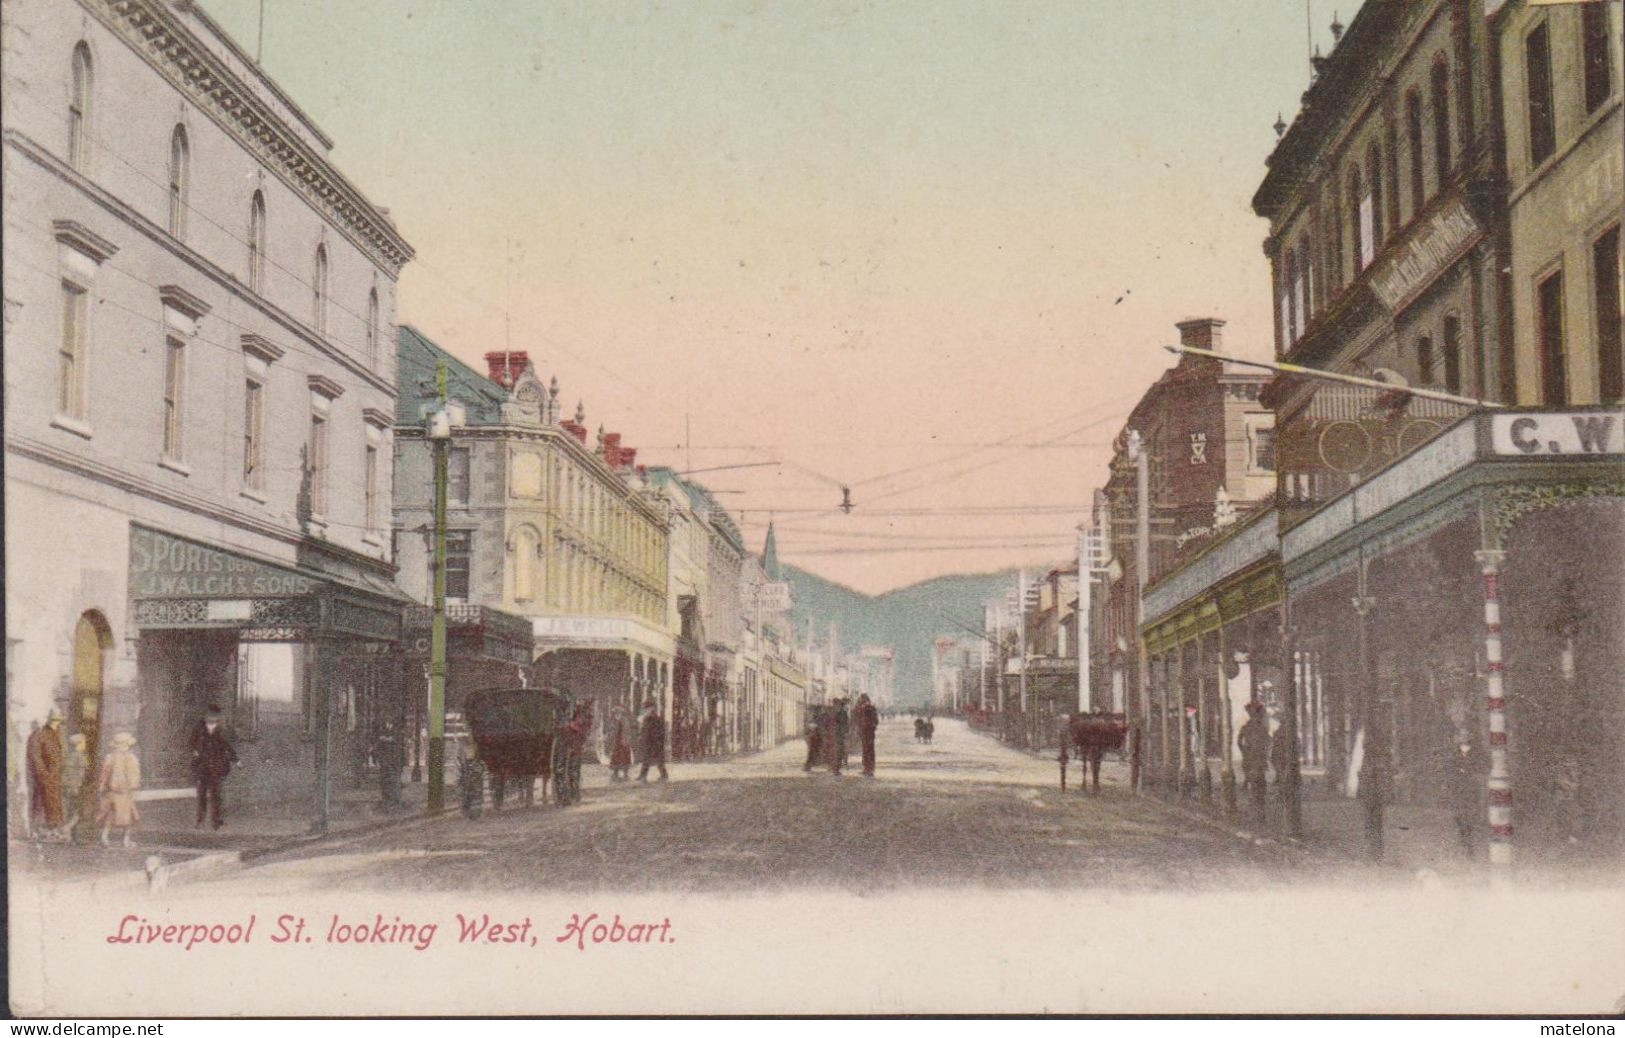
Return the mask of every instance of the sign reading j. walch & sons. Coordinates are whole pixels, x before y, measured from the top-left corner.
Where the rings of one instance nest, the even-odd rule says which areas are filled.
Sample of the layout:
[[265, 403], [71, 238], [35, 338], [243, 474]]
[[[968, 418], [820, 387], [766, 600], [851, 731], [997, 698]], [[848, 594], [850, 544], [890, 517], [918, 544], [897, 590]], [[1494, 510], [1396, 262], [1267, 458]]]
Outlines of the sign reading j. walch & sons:
[[130, 590], [137, 599], [168, 598], [243, 598], [303, 596], [317, 591], [317, 581], [311, 577], [216, 548], [132, 524], [130, 528]]

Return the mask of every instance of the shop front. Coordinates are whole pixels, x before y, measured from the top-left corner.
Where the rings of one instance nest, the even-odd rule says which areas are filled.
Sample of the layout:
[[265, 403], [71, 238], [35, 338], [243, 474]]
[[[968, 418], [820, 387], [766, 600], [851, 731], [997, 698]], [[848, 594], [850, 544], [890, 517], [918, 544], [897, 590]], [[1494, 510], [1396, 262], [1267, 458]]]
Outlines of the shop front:
[[561, 688], [579, 699], [590, 698], [594, 703], [594, 719], [586, 750], [600, 761], [608, 761], [617, 729], [623, 732], [635, 756], [641, 759], [641, 744], [636, 723], [646, 699], [653, 698], [668, 722], [668, 744], [671, 736], [674, 643], [671, 636], [637, 620], [628, 618], [564, 616], [531, 618], [535, 678], [540, 685]]
[[[241, 760], [233, 781], [246, 801], [313, 797], [316, 825], [325, 826], [333, 787], [363, 775], [380, 723], [402, 713], [398, 650], [404, 600], [381, 563], [366, 565], [320, 547], [300, 551], [296, 564], [276, 562], [138, 524], [129, 525], [129, 578], [140, 700], [136, 731], [148, 788], [183, 788], [191, 784], [189, 734], [211, 704], [226, 711]], [[87, 730], [91, 747], [97, 746], [96, 731]]]
[[[1625, 802], [1625, 583], [1620, 555], [1625, 529], [1625, 415], [1609, 410], [1501, 411], [1462, 418], [1433, 440], [1357, 485], [1282, 534], [1281, 553], [1290, 623], [1305, 661], [1299, 687], [1320, 706], [1320, 716], [1302, 732], [1306, 750], [1324, 759], [1328, 784], [1361, 802], [1366, 849], [1373, 858], [1382, 854], [1387, 806], [1400, 804], [1480, 817], [1492, 863], [1512, 861], [1516, 814], [1519, 852], [1538, 859], [1599, 857], [1617, 861], [1625, 847], [1620, 805]], [[1479, 804], [1463, 804], [1460, 769], [1468, 769]]]

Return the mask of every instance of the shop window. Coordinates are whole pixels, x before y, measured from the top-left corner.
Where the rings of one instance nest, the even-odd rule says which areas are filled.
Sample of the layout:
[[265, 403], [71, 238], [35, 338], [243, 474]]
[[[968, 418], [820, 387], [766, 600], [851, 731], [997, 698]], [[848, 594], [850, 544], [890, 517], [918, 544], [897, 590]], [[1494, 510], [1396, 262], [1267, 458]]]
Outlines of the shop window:
[[1563, 308], [1563, 274], [1558, 270], [1539, 282], [1536, 293], [1537, 317], [1537, 329], [1541, 374], [1540, 398], [1544, 405], [1561, 405], [1567, 403], [1566, 368]]
[[1588, 114], [1594, 112], [1606, 102], [1613, 92], [1608, 3], [1587, 3], [1581, 7], [1584, 72], [1584, 93], [1585, 107]]
[[445, 573], [446, 595], [448, 599], [464, 602], [470, 597], [470, 580], [473, 550], [471, 530], [447, 530], [446, 535], [446, 568]]
[[1593, 270], [1595, 310], [1597, 317], [1597, 341], [1601, 399], [1605, 402], [1617, 402], [1625, 398], [1625, 355], [1622, 351], [1621, 304], [1620, 225], [1616, 224], [1597, 239], [1593, 246]]
[[1551, 57], [1547, 22], [1543, 22], [1526, 37], [1525, 79], [1530, 155], [1531, 165], [1538, 165], [1554, 153], [1556, 140], [1551, 77]]

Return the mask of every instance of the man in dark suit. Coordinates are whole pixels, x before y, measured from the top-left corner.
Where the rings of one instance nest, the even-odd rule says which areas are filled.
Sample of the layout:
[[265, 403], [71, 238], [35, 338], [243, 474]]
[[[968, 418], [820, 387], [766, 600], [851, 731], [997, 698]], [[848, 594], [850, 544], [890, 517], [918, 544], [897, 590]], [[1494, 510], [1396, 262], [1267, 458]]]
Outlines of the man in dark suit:
[[861, 694], [855, 710], [860, 737], [863, 775], [870, 777], [875, 777], [876, 760], [875, 743], [879, 717], [876, 709], [867, 694]]
[[210, 704], [205, 715], [194, 728], [189, 738], [189, 745], [192, 751], [191, 769], [197, 788], [197, 804], [196, 825], [202, 825], [206, 810], [210, 813], [213, 828], [218, 829], [224, 825], [221, 784], [238, 758], [223, 725], [223, 719], [219, 706]]
[[657, 765], [659, 773], [659, 781], [666, 781], [668, 776], [665, 759], [666, 725], [653, 698], [644, 700], [644, 710], [641, 720], [642, 764], [638, 781], [646, 783], [650, 765]]

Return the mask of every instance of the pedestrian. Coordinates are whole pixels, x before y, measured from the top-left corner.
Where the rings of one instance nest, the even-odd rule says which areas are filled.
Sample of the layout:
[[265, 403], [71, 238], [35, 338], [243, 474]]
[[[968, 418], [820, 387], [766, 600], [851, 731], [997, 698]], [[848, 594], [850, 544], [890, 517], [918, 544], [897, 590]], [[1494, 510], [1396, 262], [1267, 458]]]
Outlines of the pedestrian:
[[75, 733], [68, 738], [68, 749], [63, 771], [63, 806], [64, 820], [60, 834], [66, 839], [71, 839], [80, 819], [82, 794], [89, 767], [89, 760], [86, 752], [87, 742], [85, 733]]
[[45, 834], [55, 834], [63, 825], [62, 783], [64, 760], [64, 750], [61, 731], [64, 715], [54, 707], [49, 712], [45, 726], [30, 735], [26, 748], [31, 788], [31, 814], [35, 824]]
[[1270, 745], [1267, 720], [1263, 703], [1254, 700], [1245, 704], [1249, 717], [1237, 735], [1237, 742], [1242, 758], [1244, 787], [1248, 792], [1255, 820], [1262, 823], [1265, 818], [1267, 768]]
[[1449, 780], [1450, 799], [1461, 852], [1469, 859], [1476, 857], [1476, 837], [1477, 827], [1485, 813], [1480, 800], [1480, 780], [1478, 764], [1472, 744], [1464, 733], [1459, 735], [1450, 761]]
[[238, 757], [223, 724], [222, 712], [217, 705], [210, 704], [204, 716], [193, 729], [189, 737], [189, 745], [192, 751], [191, 769], [197, 792], [196, 825], [202, 827], [206, 811], [210, 814], [213, 829], [219, 829], [224, 825], [221, 786]]
[[856, 709], [861, 747], [863, 774], [868, 777], [875, 777], [876, 764], [875, 741], [879, 720], [878, 713], [867, 694], [861, 694]]
[[465, 817], [475, 819], [481, 816], [484, 800], [484, 768], [472, 735], [464, 733], [457, 741], [458, 780], [461, 797], [461, 809]]
[[127, 848], [133, 845], [132, 832], [140, 818], [134, 797], [141, 785], [140, 764], [132, 750], [136, 740], [129, 732], [119, 732], [111, 740], [112, 751], [103, 759], [97, 785], [101, 800], [98, 822], [101, 826], [100, 841], [103, 846], [109, 845], [109, 831], [115, 827], [123, 829], [123, 846]]
[[1288, 737], [1287, 726], [1284, 719], [1279, 723], [1271, 737], [1270, 746], [1270, 762], [1277, 785], [1284, 785], [1290, 765], [1292, 753]]
[[381, 809], [386, 812], [396, 811], [402, 807], [402, 781], [401, 774], [406, 762], [405, 749], [394, 721], [385, 721], [376, 742], [374, 753], [379, 770]]
[[651, 764], [658, 767], [659, 781], [668, 781], [665, 744], [666, 724], [659, 712], [653, 697], [645, 699], [640, 724], [642, 764], [638, 781], [646, 782]]
[[834, 732], [832, 773], [839, 776], [848, 761], [847, 741], [850, 724], [850, 716], [847, 710], [845, 698], [838, 697], [834, 701], [834, 711], [833, 724]]
[[822, 708], [810, 704], [807, 708], [805, 727], [805, 735], [808, 749], [803, 771], [810, 774], [821, 753], [823, 742], [823, 730], [824, 720]]
[[613, 744], [610, 756], [611, 774], [612, 781], [626, 781], [629, 777], [629, 771], [632, 761], [631, 749], [625, 738], [625, 720], [617, 720]]

